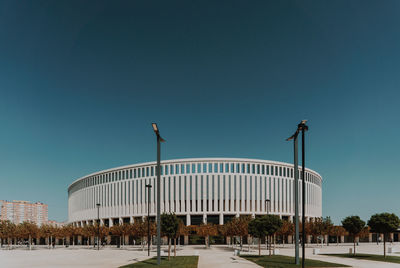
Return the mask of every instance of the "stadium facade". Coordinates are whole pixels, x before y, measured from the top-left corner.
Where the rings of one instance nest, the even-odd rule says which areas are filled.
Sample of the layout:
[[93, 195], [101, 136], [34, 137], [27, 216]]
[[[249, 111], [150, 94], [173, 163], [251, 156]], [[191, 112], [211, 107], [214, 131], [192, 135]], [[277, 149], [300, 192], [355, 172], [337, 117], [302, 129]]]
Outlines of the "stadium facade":
[[[230, 158], [194, 158], [190, 159], [167, 160], [161, 162], [161, 212], [173, 212], [188, 225], [193, 225], [210, 222], [222, 224], [232, 217], [243, 215], [256, 215], [275, 214], [284, 219], [294, 220], [294, 181], [293, 164], [265, 160]], [[69, 222], [77, 226], [83, 226], [87, 224], [93, 224], [99, 216], [101, 224], [108, 226], [126, 222], [133, 222], [137, 218], [147, 217], [148, 211], [148, 202], [150, 198], [150, 217], [156, 217], [156, 162], [149, 162], [114, 168], [93, 173], [76, 180], [68, 188], [68, 216]], [[306, 168], [306, 218], [322, 217], [322, 177], [315, 171]], [[146, 185], [152, 185], [149, 197]], [[95, 204], [100, 204], [99, 212]], [[301, 190], [301, 178], [298, 183]]]

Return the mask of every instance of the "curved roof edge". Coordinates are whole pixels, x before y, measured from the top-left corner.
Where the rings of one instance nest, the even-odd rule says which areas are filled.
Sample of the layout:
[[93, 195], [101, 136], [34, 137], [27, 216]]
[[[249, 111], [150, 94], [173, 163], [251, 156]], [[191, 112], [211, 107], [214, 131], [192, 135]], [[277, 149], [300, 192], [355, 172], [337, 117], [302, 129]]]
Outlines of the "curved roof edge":
[[[221, 158], [215, 157], [209, 158], [206, 157], [202, 158], [181, 158], [177, 159], [161, 160], [160, 164], [165, 164], [177, 162], [193, 162], [200, 161], [198, 162], [211, 161], [216, 161], [249, 162], [258, 162], [256, 163], [264, 162], [270, 164], [285, 165], [289, 167], [293, 167], [293, 164], [284, 162], [267, 160], [260, 159], [244, 158]], [[156, 161], [152, 161], [150, 162], [146, 162], [134, 164], [126, 165], [108, 169], [98, 171], [81, 177], [72, 182], [68, 187], [68, 189], [75, 183], [80, 180], [88, 177], [98, 175], [107, 172], [115, 171], [128, 168], [134, 168], [142, 166], [152, 165], [156, 165]], [[322, 180], [322, 176], [317, 172], [311, 169], [307, 168], [304, 170], [317, 174]], [[301, 167], [299, 164], [299, 170]]]

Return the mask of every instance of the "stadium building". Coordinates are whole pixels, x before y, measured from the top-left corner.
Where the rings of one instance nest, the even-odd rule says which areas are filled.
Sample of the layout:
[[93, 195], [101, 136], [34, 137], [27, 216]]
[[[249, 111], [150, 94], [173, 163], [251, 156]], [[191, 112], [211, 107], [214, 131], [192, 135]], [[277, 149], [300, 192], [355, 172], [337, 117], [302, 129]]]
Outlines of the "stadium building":
[[[253, 216], [271, 214], [279, 215], [283, 219], [293, 220], [294, 214], [294, 176], [292, 164], [273, 161], [250, 159], [226, 158], [195, 158], [189, 159], [166, 160], [161, 162], [161, 212], [173, 212], [188, 225], [197, 225], [203, 223], [223, 224], [233, 217], [241, 215], [249, 215]], [[99, 211], [100, 223], [109, 226], [122, 223], [132, 222], [136, 219], [146, 217], [148, 212], [148, 200], [150, 200], [150, 217], [156, 217], [156, 161], [113, 168], [93, 173], [78, 179], [71, 184], [68, 189], [68, 221], [76, 226], [92, 224], [97, 220], [98, 214], [96, 204], [100, 204]], [[322, 217], [322, 177], [315, 171], [306, 168], [306, 218]], [[149, 197], [146, 185], [152, 185]], [[301, 212], [301, 190], [299, 200], [300, 216]], [[301, 189], [301, 178], [298, 184]]]

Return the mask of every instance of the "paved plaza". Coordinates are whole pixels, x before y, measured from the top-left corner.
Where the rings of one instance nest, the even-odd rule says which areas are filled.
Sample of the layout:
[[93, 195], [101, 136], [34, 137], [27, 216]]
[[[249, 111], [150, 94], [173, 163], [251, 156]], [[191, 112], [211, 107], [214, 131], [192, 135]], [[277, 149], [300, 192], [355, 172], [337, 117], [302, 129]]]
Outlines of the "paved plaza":
[[[15, 268], [32, 267], [48, 268], [59, 267], [86, 267], [111, 268], [147, 259], [147, 251], [143, 251], [138, 247], [127, 247], [123, 249], [112, 247], [103, 248], [99, 251], [89, 248], [80, 247], [79, 246], [67, 248], [61, 247], [53, 249], [48, 249], [44, 247], [36, 247], [36, 249], [30, 251], [25, 248], [21, 248], [10, 250], [4, 249], [0, 250], [0, 256], [1, 262], [0, 267]], [[209, 249], [205, 249], [201, 244], [196, 246], [189, 246], [179, 247], [177, 251], [177, 255], [199, 255], [199, 268], [224, 267], [234, 268], [237, 267], [261, 267], [253, 263], [242, 258], [233, 255], [234, 248], [226, 246], [213, 246]], [[321, 253], [347, 253], [352, 244], [342, 244], [338, 246], [334, 245], [319, 247], [306, 248], [307, 257], [318, 260], [339, 263], [352, 266], [356, 268], [370, 268], [374, 267], [385, 268], [400, 268], [400, 264], [398, 264], [343, 258], [312, 254], [314, 248], [318, 248]], [[383, 249], [383, 245], [377, 245], [373, 243], [361, 244], [357, 248], [357, 253], [382, 254]], [[288, 246], [279, 246], [279, 254], [290, 256], [294, 256], [294, 250], [291, 244]], [[248, 246], [244, 246], [241, 254], [259, 254], [256, 246], [252, 247], [248, 253]], [[393, 244], [394, 253], [387, 255], [400, 256], [400, 244]], [[268, 254], [263, 244], [262, 254]], [[152, 251], [150, 256], [154, 256], [155, 251]]]

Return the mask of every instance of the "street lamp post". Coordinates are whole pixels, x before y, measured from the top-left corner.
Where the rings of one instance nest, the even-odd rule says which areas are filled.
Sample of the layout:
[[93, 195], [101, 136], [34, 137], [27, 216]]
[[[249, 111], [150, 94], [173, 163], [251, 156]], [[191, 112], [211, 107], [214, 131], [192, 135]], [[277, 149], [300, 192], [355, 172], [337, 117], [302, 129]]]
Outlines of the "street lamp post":
[[99, 247], [100, 231], [100, 225], [99, 212], [100, 204], [98, 203], [96, 204], [97, 210], [97, 216], [98, 220], [97, 229], [97, 241], [98, 249], [99, 251]]
[[299, 219], [298, 196], [298, 182], [299, 178], [298, 173], [298, 135], [301, 130], [302, 134], [302, 224], [302, 267], [305, 268], [305, 241], [306, 237], [305, 232], [305, 175], [305, 133], [308, 129], [308, 126], [306, 124], [307, 120], [302, 120], [298, 126], [297, 130], [291, 137], [286, 140], [294, 140], [294, 175], [295, 185], [294, 189], [295, 195], [294, 197], [295, 201], [295, 262], [297, 266], [299, 263]]
[[[270, 201], [271, 201], [270, 199], [266, 199], [265, 201], [266, 205], [265, 203], [266, 207], [266, 211], [267, 215], [269, 214], [270, 206]], [[269, 238], [269, 236], [267, 236], [266, 239], [266, 250], [268, 250]]]
[[159, 130], [156, 123], [152, 123], [152, 126], [155, 133], [157, 137], [157, 166], [156, 170], [157, 176], [157, 265], [160, 265], [161, 261], [161, 232], [160, 205], [160, 176], [161, 172], [160, 163], [160, 143], [166, 141], [159, 135]]
[[289, 138], [288, 137], [287, 141], [294, 139], [294, 196], [295, 214], [295, 218], [294, 223], [295, 221], [295, 264], [299, 266], [299, 201], [298, 190], [299, 182], [298, 184], [299, 179], [298, 175], [298, 136], [299, 130], [295, 130], [297, 131]]
[[307, 120], [302, 120], [298, 127], [299, 130], [302, 131], [302, 224], [302, 267], [304, 268], [305, 266], [305, 242], [306, 238], [305, 229], [305, 210], [306, 212], [305, 203], [305, 174], [305, 131], [309, 130], [308, 129], [308, 126], [306, 124]]
[[150, 256], [150, 238], [151, 240], [150, 233], [150, 221], [149, 217], [150, 213], [150, 203], [151, 197], [150, 199], [151, 187], [152, 187], [151, 184], [147, 184], [146, 187], [147, 189], [148, 187], [148, 216], [147, 220], [148, 224], [148, 256]]

